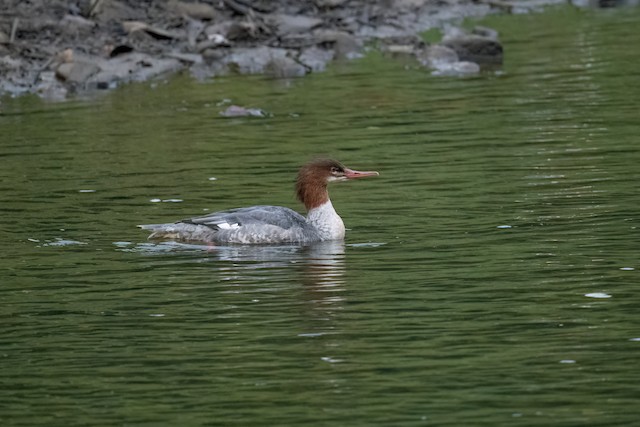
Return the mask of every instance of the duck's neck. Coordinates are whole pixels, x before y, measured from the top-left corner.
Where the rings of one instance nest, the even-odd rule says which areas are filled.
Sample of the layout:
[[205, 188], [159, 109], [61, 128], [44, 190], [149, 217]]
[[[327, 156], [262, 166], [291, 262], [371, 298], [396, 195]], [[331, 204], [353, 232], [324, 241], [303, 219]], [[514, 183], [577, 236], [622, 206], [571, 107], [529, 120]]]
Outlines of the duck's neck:
[[327, 195], [325, 202], [320, 205], [308, 209], [307, 222], [315, 228], [319, 234], [322, 240], [340, 240], [344, 239], [345, 233], [345, 227], [341, 218], [335, 210], [330, 200]]

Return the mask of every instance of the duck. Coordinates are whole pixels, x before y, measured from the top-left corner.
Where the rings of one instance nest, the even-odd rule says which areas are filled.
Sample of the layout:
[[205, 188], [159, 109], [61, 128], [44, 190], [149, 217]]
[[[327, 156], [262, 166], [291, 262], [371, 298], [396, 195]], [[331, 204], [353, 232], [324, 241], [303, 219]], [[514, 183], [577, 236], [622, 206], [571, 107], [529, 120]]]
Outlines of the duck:
[[306, 208], [306, 217], [288, 207], [263, 205], [231, 209], [182, 220], [172, 223], [138, 225], [142, 229], [151, 231], [149, 240], [170, 240], [180, 242], [196, 242], [208, 244], [282, 244], [286, 243], [307, 244], [316, 242], [344, 240], [345, 234], [345, 227], [342, 219], [336, 211], [330, 199], [327, 187], [329, 183], [379, 176], [378, 171], [359, 171], [348, 168], [337, 160], [321, 158], [310, 161], [299, 169], [295, 185], [297, 198]]

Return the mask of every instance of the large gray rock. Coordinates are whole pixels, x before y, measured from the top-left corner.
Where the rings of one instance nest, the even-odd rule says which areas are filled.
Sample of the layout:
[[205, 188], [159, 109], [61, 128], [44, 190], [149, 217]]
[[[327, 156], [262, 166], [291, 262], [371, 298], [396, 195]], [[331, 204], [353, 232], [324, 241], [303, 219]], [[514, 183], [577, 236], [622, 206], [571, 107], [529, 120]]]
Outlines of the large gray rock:
[[335, 53], [333, 50], [325, 49], [314, 46], [302, 51], [297, 60], [313, 72], [321, 72], [325, 70], [328, 63], [333, 60]]
[[100, 66], [94, 62], [84, 61], [79, 61], [75, 62], [65, 63], [60, 64], [56, 70], [56, 76], [61, 79], [69, 83], [80, 85], [84, 84], [89, 78], [100, 71]]

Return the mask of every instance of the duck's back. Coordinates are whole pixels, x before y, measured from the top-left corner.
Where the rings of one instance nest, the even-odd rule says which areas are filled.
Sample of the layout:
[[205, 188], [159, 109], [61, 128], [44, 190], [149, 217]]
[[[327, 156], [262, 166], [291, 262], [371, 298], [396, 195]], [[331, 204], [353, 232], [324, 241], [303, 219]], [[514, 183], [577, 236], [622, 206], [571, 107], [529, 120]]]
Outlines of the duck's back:
[[154, 224], [141, 226], [142, 228], [152, 230], [151, 239], [167, 239], [187, 241], [197, 241], [221, 243], [288, 243], [292, 242], [305, 243], [321, 240], [318, 233], [306, 220], [304, 216], [286, 207], [272, 206], [256, 206], [218, 212], [203, 216], [184, 220], [169, 224]]

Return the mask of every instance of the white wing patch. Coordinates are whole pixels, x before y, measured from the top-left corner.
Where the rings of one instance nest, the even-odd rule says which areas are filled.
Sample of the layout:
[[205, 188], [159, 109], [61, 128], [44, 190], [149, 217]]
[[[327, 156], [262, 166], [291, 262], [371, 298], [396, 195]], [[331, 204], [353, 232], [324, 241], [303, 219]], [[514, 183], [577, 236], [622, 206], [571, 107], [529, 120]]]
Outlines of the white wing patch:
[[222, 230], [227, 230], [236, 229], [240, 228], [240, 225], [238, 223], [234, 223], [230, 224], [225, 222], [221, 223], [216, 224], [217, 227]]

